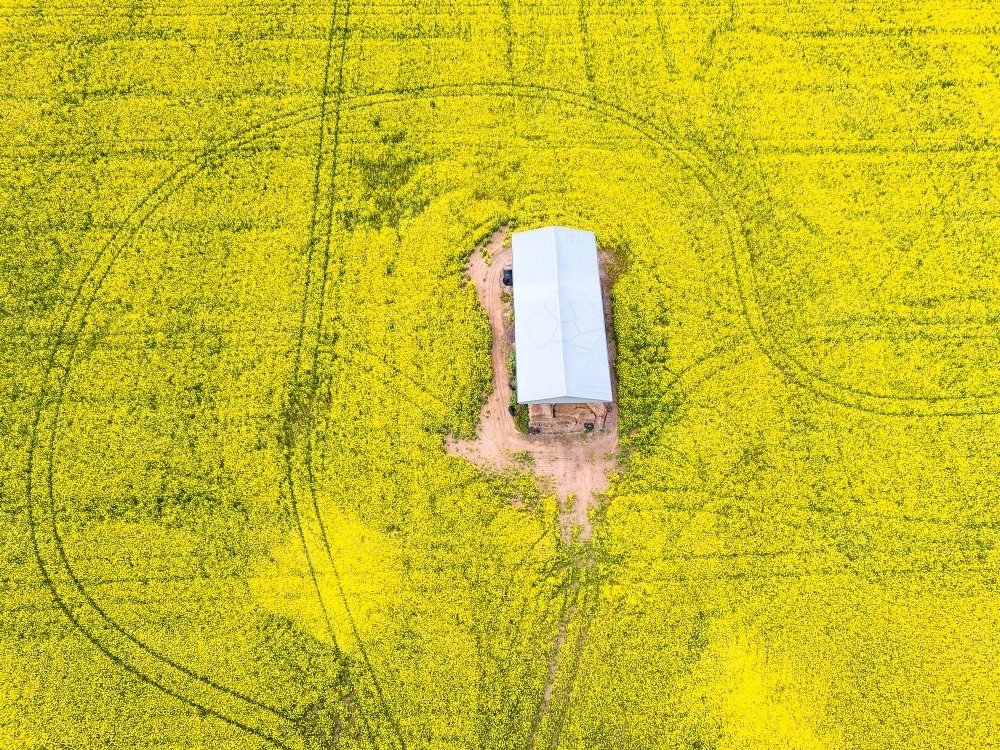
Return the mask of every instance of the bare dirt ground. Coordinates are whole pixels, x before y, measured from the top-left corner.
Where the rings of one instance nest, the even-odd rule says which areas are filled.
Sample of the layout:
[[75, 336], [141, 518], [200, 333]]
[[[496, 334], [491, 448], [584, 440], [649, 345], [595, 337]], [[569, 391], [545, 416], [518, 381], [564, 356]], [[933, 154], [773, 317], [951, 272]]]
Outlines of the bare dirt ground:
[[[597, 506], [599, 500], [594, 496], [607, 490], [609, 473], [615, 468], [618, 455], [618, 411], [616, 402], [608, 416], [604, 429], [575, 435], [529, 435], [518, 432], [508, 410], [511, 392], [506, 363], [513, 341], [513, 329], [504, 321], [501, 275], [503, 269], [511, 267], [511, 249], [503, 247], [505, 229], [495, 232], [486, 247], [493, 260], [488, 265], [482, 251], [477, 249], [471, 257], [469, 272], [475, 284], [480, 301], [488, 313], [492, 331], [493, 390], [482, 410], [478, 436], [475, 441], [447, 439], [446, 448], [448, 452], [465, 458], [483, 469], [501, 471], [511, 469], [516, 464], [515, 453], [526, 450], [534, 459], [533, 472], [545, 489], [555, 492], [560, 504], [563, 537], [570, 540], [574, 526], [579, 526], [578, 539], [584, 542], [590, 538], [592, 531], [588, 510]], [[611, 367], [613, 393], [617, 393], [614, 365], [615, 346], [610, 328], [611, 314], [606, 267], [609, 257], [601, 253], [602, 285]], [[567, 500], [570, 494], [576, 498], [571, 507]]]

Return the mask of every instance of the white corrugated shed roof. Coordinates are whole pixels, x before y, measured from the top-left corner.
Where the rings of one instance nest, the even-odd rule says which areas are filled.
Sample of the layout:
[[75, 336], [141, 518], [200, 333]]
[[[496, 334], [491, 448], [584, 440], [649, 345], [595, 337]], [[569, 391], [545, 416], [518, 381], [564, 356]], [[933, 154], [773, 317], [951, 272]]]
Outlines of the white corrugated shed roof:
[[591, 232], [560, 227], [545, 228], [512, 234], [517, 398], [519, 403], [568, 403], [613, 401], [595, 235]]

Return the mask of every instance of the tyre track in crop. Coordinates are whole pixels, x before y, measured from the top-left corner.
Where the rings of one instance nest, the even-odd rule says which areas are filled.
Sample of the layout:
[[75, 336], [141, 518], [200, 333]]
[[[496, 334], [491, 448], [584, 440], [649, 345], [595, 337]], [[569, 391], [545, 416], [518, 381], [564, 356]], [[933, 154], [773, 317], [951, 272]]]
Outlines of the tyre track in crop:
[[[318, 144], [313, 180], [312, 204], [307, 245], [303, 291], [293, 369], [293, 389], [289, 399], [301, 398], [300, 372], [313, 272], [312, 266], [316, 242], [316, 228], [320, 208], [326, 126], [329, 77], [335, 36], [338, 2], [334, 0], [329, 19], [322, 86], [319, 109]], [[290, 505], [305, 559], [318, 603], [323, 614], [325, 624], [335, 652], [339, 658], [341, 652], [335, 634], [327, 606], [320, 587], [315, 565], [308, 544], [295, 488], [293, 452], [297, 444], [296, 435], [301, 428], [298, 424], [286, 423], [286, 436], [282, 446]], [[289, 411], [296, 417], [294, 406], [289, 403]]]
[[512, 6], [513, 0], [500, 0], [501, 13], [503, 21], [503, 25], [505, 42], [505, 61], [508, 78], [510, 83], [513, 84], [515, 80], [514, 51], [514, 43], [515, 35], [513, 23], [513, 10]]
[[[339, 20], [340, 0], [334, 0], [329, 22], [320, 108], [318, 143], [313, 183], [312, 206], [302, 303], [293, 370], [294, 384], [290, 397], [308, 405], [314, 400], [318, 377], [317, 366], [321, 339], [324, 303], [329, 265], [331, 222], [335, 200], [335, 184], [338, 161], [341, 108], [343, 93], [343, 67], [347, 44], [350, 4], [348, 0], [340, 35], [336, 96], [334, 107], [333, 144], [330, 162], [326, 169], [329, 175], [329, 183], [325, 191], [321, 189], [323, 175], [331, 70]], [[337, 658], [342, 659], [343, 652], [333, 628], [329, 605], [319, 581], [321, 573], [331, 573], [355, 635], [357, 631], [344, 593], [338, 568], [331, 552], [326, 527], [320, 511], [315, 489], [311, 451], [313, 418], [310, 413], [305, 424], [287, 424], [284, 452], [290, 504], [316, 596]], [[315, 330], [315, 341], [312, 346], [312, 361], [307, 371], [302, 372], [302, 362], [313, 283], [315, 249], [319, 241], [323, 241]], [[328, 571], [317, 571], [317, 564], [324, 556], [311, 551], [306, 527], [296, 490], [296, 458], [301, 459], [305, 470], [305, 487], [309, 497], [310, 526], [318, 530], [318, 538], [328, 566]], [[357, 706], [368, 742], [373, 748], [380, 746], [362, 701], [358, 701]], [[320, 238], [316, 235], [323, 201], [328, 203], [323, 222], [325, 229]], [[300, 447], [299, 434], [304, 431], [300, 456], [296, 448]], [[371, 674], [370, 662], [365, 658], [366, 667]], [[294, 408], [290, 408], [292, 415], [297, 416]]]
[[539, 731], [543, 720], [548, 710], [552, 694], [558, 675], [558, 667], [559, 657], [565, 643], [569, 621], [573, 617], [580, 594], [578, 580], [570, 583], [568, 590], [564, 592], [556, 626], [556, 631], [548, 661], [546, 676], [536, 710], [530, 723], [527, 750], [535, 750]]
[[[814, 376], [826, 384], [843, 390], [857, 397], [867, 397], [877, 399], [896, 399], [903, 402], [934, 402], [963, 400], [968, 403], [982, 404], [986, 400], [1000, 401], [1000, 391], [996, 390], [971, 396], [955, 397], [941, 395], [919, 396], [900, 396], [889, 393], [881, 393], [846, 384], [834, 378], [812, 371]], [[747, 185], [745, 193], [761, 196], [749, 210], [751, 214], [759, 213], [764, 215], [764, 222], [776, 201], [773, 197], [771, 187], [756, 175]], [[937, 340], [948, 337], [968, 341], [969, 333], [959, 322], [947, 322], [943, 324], [945, 331], [930, 339]], [[758, 286], [754, 278], [751, 286], [760, 315], [768, 331], [772, 332], [780, 327], [767, 316], [764, 306], [759, 303]], [[791, 361], [792, 365], [804, 369], [808, 369], [777, 344], [775, 335], [775, 344]], [[787, 245], [779, 233], [772, 241], [788, 255]], [[854, 338], [842, 335], [835, 339], [850, 347], [857, 342]], [[755, 163], [760, 163], [760, 151], [756, 144], [750, 144]], [[988, 338], [996, 338], [1000, 333], [995, 326], [988, 326]], [[869, 320], [867, 326], [884, 326], [885, 319]], [[752, 261], [748, 255], [746, 261], [748, 274], [754, 274]], [[747, 246], [752, 245], [752, 239], [748, 234]], [[959, 328], [962, 333], [954, 333], [954, 328]], [[924, 153], [922, 149], [909, 153]], [[788, 375], [788, 370], [783, 368], [782, 373]], [[887, 275], [880, 284], [885, 282]]]
[[[863, 518], [875, 518], [896, 524], [925, 524], [971, 530], [986, 528], [995, 529], [1000, 528], [1000, 521], [973, 520], [904, 514], [894, 514], [876, 511], [869, 508], [859, 511], [832, 509], [818, 510], [807, 504], [791, 502], [771, 497], [767, 503], [791, 511], [822, 516], [830, 516], [847, 519], [854, 519], [863, 513]], [[716, 490], [711, 496], [694, 502], [686, 503], [679, 502], [663, 503], [659, 506], [666, 510], [687, 513], [708, 513], [721, 516], [726, 513], [748, 513], [743, 509], [728, 509], [721, 511], [706, 506], [710, 501], [735, 500], [745, 503], [751, 499], [746, 495], [733, 492], [721, 492]], [[707, 496], [711, 490], [688, 487], [658, 487], [654, 485], [647, 488], [643, 492], [655, 494], [679, 494]]]
[[[297, 382], [299, 376], [309, 302], [309, 296], [312, 279], [312, 262], [317, 239], [316, 232], [321, 200], [321, 183], [323, 172], [323, 159], [326, 130], [327, 104], [329, 89], [329, 77], [334, 45], [339, 0], [334, 0], [329, 23], [325, 57], [324, 71], [319, 108], [319, 122], [317, 155], [313, 178], [312, 205], [306, 259], [306, 268], [297, 343], [295, 351], [295, 366], [293, 372]], [[339, 100], [336, 114], [339, 119]], [[335, 169], [335, 155], [333, 168]]]
[[[88, 266], [50, 339], [50, 352], [43, 373], [27, 450], [25, 474], [29, 529], [35, 557], [45, 584], [59, 607], [81, 635], [126, 672], [186, 704], [283, 748], [287, 747], [293, 719], [289, 714], [223, 685], [171, 659], [115, 622], [89, 594], [69, 562], [58, 528], [53, 484], [56, 436], [67, 383], [89, 310], [118, 258], [159, 206], [190, 180], [215, 164], [215, 160], [240, 150], [260, 138], [307, 122], [316, 116], [305, 109], [271, 117], [202, 152], [198, 157], [176, 168], [133, 208]], [[52, 411], [48, 424], [49, 436], [44, 454], [38, 456], [46, 408]], [[44, 473], [44, 500], [39, 502], [35, 473], [40, 468]]]
[[[343, 608], [352, 634], [376, 693], [384, 717], [389, 724], [393, 735], [400, 748], [405, 750], [406, 743], [402, 730], [390, 709], [383, 690], [357, 627], [341, 577], [333, 555], [325, 522], [318, 502], [317, 485], [313, 461], [313, 446], [310, 434], [305, 441], [304, 460], [306, 472], [306, 487], [310, 495], [312, 510], [319, 532], [324, 554], [337, 589], [339, 602]], [[325, 300], [329, 269], [333, 214], [336, 201], [333, 194], [335, 186], [339, 124], [334, 125], [334, 164], [331, 170], [330, 195], [326, 220], [327, 232], [321, 276], [321, 301]], [[406, 380], [418, 391], [429, 397], [441, 406], [447, 409], [447, 403], [430, 388], [408, 375], [391, 363], [379, 358], [361, 341], [352, 341], [354, 354], [366, 354], [369, 361], [388, 370], [398, 379]], [[310, 376], [312, 388], [318, 381], [318, 362], [324, 322], [324, 306], [321, 302], [317, 318]], [[431, 418], [437, 416], [401, 391], [397, 395], [412, 405], [426, 417]], [[350, 354], [340, 353], [337, 357], [358, 366], [362, 366], [360, 359]], [[466, 241], [481, 230], [482, 225], [466, 233]], [[342, 88], [342, 70], [338, 84], [338, 88]], [[305, 544], [304, 531], [299, 539]], [[321, 595], [317, 583], [317, 596]]]
[[596, 75], [593, 62], [593, 55], [588, 22], [588, 13], [587, 0], [578, 0], [577, 13], [577, 20], [582, 39], [581, 51], [585, 76], [590, 90], [590, 98], [597, 100], [596, 83]]
[[681, 74], [676, 63], [676, 58], [669, 40], [667, 30], [663, 18], [663, 11], [661, 7], [662, 0], [650, 0], [652, 11], [656, 24], [660, 41], [659, 47], [660, 47], [662, 59], [668, 74], [675, 76]]
[[753, 357], [754, 353], [744, 351], [747, 343], [742, 336], [737, 335], [728, 338], [675, 373], [663, 388], [664, 394], [646, 418], [647, 423], [643, 428], [650, 439], [657, 440], [669, 423], [670, 416], [690, 400], [695, 391], [703, 386], [708, 382], [740, 365], [747, 364]]
[[[337, 201], [337, 172], [339, 164], [340, 129], [344, 91], [344, 65], [349, 35], [351, 0], [346, 0], [342, 20], [340, 16], [340, 0], [334, 0], [325, 59], [318, 154], [314, 183], [313, 207], [307, 258], [307, 270], [295, 364], [296, 391], [305, 387], [311, 401], [318, 386], [319, 373], [318, 368], [325, 316], [333, 229], [334, 207]], [[301, 459], [305, 469], [305, 488], [309, 498], [310, 522], [317, 530], [325, 568], [337, 591], [338, 604], [342, 607], [366, 671], [375, 691], [380, 712], [388, 723], [397, 745], [403, 750], [407, 747], [398, 723], [387, 703], [384, 692], [359, 632], [330, 543], [329, 533], [319, 503], [313, 461], [313, 433], [311, 420], [304, 427], [306, 431], [301, 448]], [[312, 260], [317, 240], [317, 223], [322, 199], [326, 204], [322, 235], [323, 248], [316, 299], [316, 317], [310, 365], [306, 374], [300, 372], [312, 278]], [[323, 153], [334, 43], [339, 25], [340, 41], [333, 109], [331, 164], [327, 167], [329, 182], [324, 193], [319, 194], [324, 157]], [[329, 614], [330, 608], [319, 585], [316, 556], [310, 553], [300, 508], [296, 507], [295, 515], [300, 536], [335, 651], [339, 657], [343, 651], [336, 640]], [[296, 443], [293, 437], [287, 454], [290, 495], [294, 496], [295, 473], [292, 469], [292, 452]], [[363, 717], [369, 739], [376, 747], [379, 743], [367, 717]], [[303, 374], [308, 378], [306, 383], [299, 378]]]
[[661, 585], [668, 583], [682, 583], [696, 581], [720, 581], [757, 582], [795, 578], [820, 578], [830, 576], [862, 576], [869, 580], [879, 582], [883, 579], [895, 576], [947, 576], [952, 583], [959, 574], [982, 573], [993, 570], [986, 566], [976, 565], [933, 566], [878, 569], [864, 569], [854, 565], [831, 566], [808, 571], [770, 572], [749, 571], [732, 573], [719, 573], [699, 575], [680, 573], [658, 573], [654, 576], [642, 579], [646, 583]]
[[[381, 368], [389, 372], [392, 376], [410, 384], [415, 391], [424, 395], [443, 408], [448, 408], [447, 396], [438, 394], [433, 388], [389, 361], [371, 351], [367, 344], [359, 339], [351, 339], [351, 346], [345, 351], [338, 352], [336, 357], [359, 368], [365, 368], [365, 360], [373, 366], [363, 371], [368, 374], [374, 373], [374, 368]], [[432, 418], [441, 417], [401, 390], [396, 396], [412, 405], [425, 417]], [[472, 241], [495, 222], [487, 221], [466, 233], [463, 239], [463, 245]], [[364, 355], [364, 360], [359, 355]]]

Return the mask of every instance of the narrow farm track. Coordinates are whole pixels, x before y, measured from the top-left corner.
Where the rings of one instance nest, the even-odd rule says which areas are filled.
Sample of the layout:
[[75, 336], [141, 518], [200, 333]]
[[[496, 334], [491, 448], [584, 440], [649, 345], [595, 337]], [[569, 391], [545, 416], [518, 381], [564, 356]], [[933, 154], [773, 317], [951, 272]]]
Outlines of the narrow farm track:
[[565, 647], [567, 638], [568, 624], [577, 611], [576, 596], [574, 596], [574, 601], [562, 612], [557, 625], [557, 630], [551, 655], [548, 662], [546, 678], [538, 708], [532, 721], [532, 726], [528, 742], [528, 750], [535, 750], [538, 742], [538, 737], [541, 721], [549, 711], [558, 674], [559, 658]]
[[[518, 432], [507, 409], [512, 394], [506, 362], [511, 347], [503, 317], [501, 272], [511, 264], [511, 249], [503, 247], [504, 231], [497, 231], [488, 244], [493, 261], [488, 265], [479, 249], [472, 254], [469, 272], [476, 286], [478, 296], [489, 317], [493, 343], [491, 358], [493, 372], [493, 389], [481, 412], [479, 433], [475, 441], [447, 439], [448, 453], [464, 457], [483, 469], [503, 471], [515, 465], [514, 453], [526, 450], [534, 459], [534, 474], [555, 492], [563, 509], [561, 520], [564, 537], [569, 538], [575, 525], [580, 528], [578, 537], [582, 542], [591, 539], [592, 527], [588, 510], [597, 507], [599, 494], [607, 490], [610, 472], [615, 468], [618, 452], [618, 428], [617, 405], [608, 415], [605, 429], [582, 435], [528, 435]], [[612, 377], [615, 388], [613, 340], [611, 340]], [[610, 307], [605, 294], [605, 315], [610, 321]], [[567, 500], [571, 493], [578, 500], [569, 508]]]
[[546, 679], [538, 706], [532, 719], [527, 750], [542, 748], [557, 748], [561, 731], [569, 712], [578, 681], [583, 653], [592, 621], [598, 607], [601, 581], [592, 557], [574, 559], [574, 570], [558, 620], [547, 667]]

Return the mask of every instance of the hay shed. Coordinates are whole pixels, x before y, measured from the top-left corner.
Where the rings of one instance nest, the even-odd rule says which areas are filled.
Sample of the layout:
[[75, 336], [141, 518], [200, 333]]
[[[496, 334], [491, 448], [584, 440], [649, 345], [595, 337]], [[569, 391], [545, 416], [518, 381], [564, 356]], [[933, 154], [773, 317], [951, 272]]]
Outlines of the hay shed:
[[555, 226], [512, 234], [513, 298], [514, 305], [517, 401], [522, 404], [592, 403], [613, 401], [596, 239], [592, 232]]

